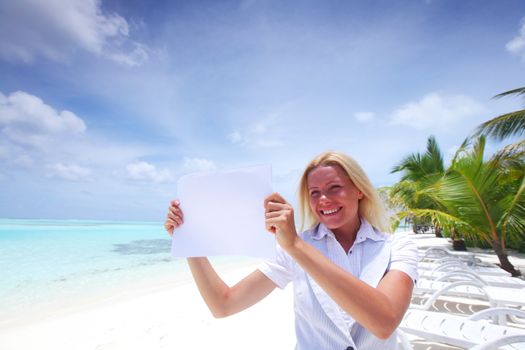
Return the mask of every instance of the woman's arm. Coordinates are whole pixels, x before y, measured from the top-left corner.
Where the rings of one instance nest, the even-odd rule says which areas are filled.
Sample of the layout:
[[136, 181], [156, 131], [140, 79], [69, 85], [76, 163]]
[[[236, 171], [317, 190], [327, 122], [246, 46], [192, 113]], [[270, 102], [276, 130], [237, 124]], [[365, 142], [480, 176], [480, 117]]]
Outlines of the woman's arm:
[[[194, 257], [186, 259], [191, 271], [200, 293], [214, 317], [225, 317], [243, 310], [251, 306], [261, 300], [277, 287], [271, 280], [258, 270], [256, 270], [232, 287], [229, 287], [218, 275], [206, 257]], [[183, 224], [183, 214], [179, 202], [175, 200], [171, 202], [164, 226], [167, 232], [172, 235], [177, 227]]]
[[219, 276], [206, 257], [187, 258], [191, 272], [198, 287], [200, 293], [214, 317], [221, 318], [237, 313], [255, 304], [266, 296], [275, 289], [276, 285], [260, 271], [256, 270], [230, 288]]
[[411, 278], [406, 274], [400, 271], [392, 270], [385, 274], [378, 286], [374, 288], [350, 274], [332, 262], [319, 251], [301, 239], [296, 233], [293, 214], [293, 209], [279, 194], [273, 194], [265, 200], [266, 216], [266, 226], [269, 231], [276, 234], [276, 238], [281, 246], [319, 285], [336, 303], [359, 323], [379, 338], [384, 339], [389, 337], [401, 321], [410, 302], [413, 286]]
[[403, 272], [395, 270], [388, 271], [375, 289], [344, 270], [332, 262], [316, 249], [298, 237], [295, 243], [291, 246], [284, 248], [287, 252], [319, 285], [336, 303], [359, 323], [379, 338], [384, 339], [388, 338], [400, 323], [409, 305], [413, 287], [413, 283], [410, 277]]

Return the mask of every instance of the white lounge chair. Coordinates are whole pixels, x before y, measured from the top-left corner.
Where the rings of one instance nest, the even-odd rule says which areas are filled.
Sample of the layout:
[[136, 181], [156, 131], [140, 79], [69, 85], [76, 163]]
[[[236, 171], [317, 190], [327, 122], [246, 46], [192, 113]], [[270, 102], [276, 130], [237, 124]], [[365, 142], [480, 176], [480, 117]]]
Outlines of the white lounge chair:
[[[406, 314], [399, 327], [400, 331], [431, 341], [466, 348], [471, 348], [477, 346], [486, 345], [486, 343], [496, 344], [496, 346], [501, 346], [505, 345], [505, 349], [525, 349], [525, 329], [521, 329], [512, 327], [493, 324], [481, 319], [483, 317], [494, 317], [494, 314], [485, 310], [481, 313], [474, 314], [468, 317], [465, 317], [443, 313], [409, 309]], [[525, 312], [513, 309], [499, 309], [487, 309], [497, 314], [504, 312], [515, 314], [525, 317]], [[401, 332], [398, 333], [401, 340], [403, 337]], [[403, 345], [406, 346], [405, 342], [401, 341]]]
[[486, 285], [478, 281], [471, 281], [467, 280], [463, 281], [449, 282], [420, 279], [414, 289], [414, 296], [419, 296], [431, 294], [431, 299], [435, 300], [443, 295], [455, 296], [465, 298], [473, 298], [488, 301], [491, 307], [503, 307], [508, 306], [525, 307], [525, 289], [496, 287]]
[[485, 285], [509, 288], [525, 288], [525, 281], [517, 278], [505, 276], [499, 276], [481, 275], [470, 270], [443, 272], [438, 271], [434, 272], [420, 270], [419, 275], [420, 279], [426, 279], [452, 282], [460, 280], [471, 280], [478, 281]]
[[482, 260], [477, 259], [474, 253], [470, 252], [456, 251], [451, 251], [445, 248], [441, 247], [432, 247], [420, 252], [419, 257], [420, 261], [427, 260], [439, 260], [445, 258], [453, 258], [461, 260], [468, 262], [479, 262]]
[[[504, 345], [508, 344], [525, 343], [525, 336], [521, 335], [515, 335], [511, 336], [506, 336], [486, 343], [472, 347], [470, 350], [493, 350], [499, 348]], [[517, 349], [511, 345], [506, 348], [512, 348]]]
[[[467, 281], [447, 282], [424, 280], [420, 280], [414, 290], [414, 296], [422, 298], [425, 301], [421, 304], [411, 304], [409, 308], [423, 310], [431, 310], [435, 302], [443, 297], [450, 296], [465, 298], [459, 304], [447, 299], [445, 303], [452, 303], [449, 307], [453, 307], [459, 313], [463, 313], [468, 309], [467, 313], [471, 313], [473, 307], [479, 307], [479, 301], [486, 301], [491, 308], [506, 307], [514, 307], [521, 308], [525, 307], [525, 289], [506, 288], [485, 286], [476, 281]], [[500, 317], [497, 322], [502, 325], [506, 325], [506, 318]], [[521, 320], [511, 316], [514, 323], [524, 323], [525, 320]], [[468, 300], [472, 300], [477, 306], [470, 304]], [[461, 305], [467, 307], [459, 307]]]
[[443, 297], [456, 297], [467, 298], [467, 300], [486, 302], [488, 307], [490, 304], [490, 297], [484, 289], [484, 285], [477, 281], [463, 281], [449, 282], [426, 280], [420, 280], [414, 289], [413, 296], [413, 302], [415, 297], [420, 299], [421, 304], [411, 303], [409, 307], [412, 309], [427, 310], [431, 310], [435, 302]]
[[511, 276], [510, 273], [502, 269], [496, 265], [490, 265], [486, 264], [482, 265], [478, 264], [468, 264], [467, 262], [455, 259], [443, 259], [445, 260], [434, 262], [418, 262], [418, 270], [425, 272], [438, 272], [461, 271], [468, 270], [481, 275], [492, 276]]

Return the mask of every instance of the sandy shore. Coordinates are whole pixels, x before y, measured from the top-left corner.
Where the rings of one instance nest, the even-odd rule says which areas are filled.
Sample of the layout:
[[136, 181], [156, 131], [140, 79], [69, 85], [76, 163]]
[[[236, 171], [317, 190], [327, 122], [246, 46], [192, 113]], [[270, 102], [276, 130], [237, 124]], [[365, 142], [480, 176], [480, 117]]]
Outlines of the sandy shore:
[[[250, 309], [225, 319], [214, 319], [203, 302], [193, 282], [180, 283], [175, 284], [166, 279], [153, 286], [137, 288], [137, 290], [117, 293], [105, 298], [90, 302], [72, 309], [58, 309], [44, 317], [0, 327], [0, 350], [29, 349], [210, 349], [293, 349], [295, 342], [293, 322], [293, 305], [291, 285], [284, 291], [277, 290], [264, 300]], [[254, 263], [233, 269], [218, 270], [227, 283], [232, 284], [256, 268], [258, 264]], [[438, 239], [429, 234], [413, 236], [416, 243], [423, 249], [432, 246], [450, 246], [446, 239]], [[525, 273], [525, 255], [511, 253], [511, 262]], [[494, 255], [478, 250], [473, 250], [486, 261], [496, 262]]]
[[[213, 318], [192, 282], [174, 284], [166, 280], [161, 282], [159, 286], [119, 293], [110, 297], [96, 301], [91, 300], [88, 305], [80, 305], [76, 308], [58, 309], [53, 313], [46, 316], [39, 315], [38, 320], [7, 327], [0, 329], [0, 350], [28, 349], [154, 349], [238, 349], [245, 348], [260, 349], [293, 348], [295, 341], [293, 327], [293, 312], [291, 288], [273, 293], [260, 303], [243, 312], [224, 319]], [[216, 268], [227, 283], [232, 284], [254, 270], [258, 264], [254, 264], [235, 269]]]

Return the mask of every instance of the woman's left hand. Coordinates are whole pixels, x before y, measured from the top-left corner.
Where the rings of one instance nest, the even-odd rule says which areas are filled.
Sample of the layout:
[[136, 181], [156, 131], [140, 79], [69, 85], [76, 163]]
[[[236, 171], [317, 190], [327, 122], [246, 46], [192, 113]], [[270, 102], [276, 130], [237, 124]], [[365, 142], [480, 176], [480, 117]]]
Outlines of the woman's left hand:
[[265, 224], [268, 231], [276, 235], [277, 240], [281, 247], [286, 248], [292, 246], [298, 237], [295, 226], [293, 208], [279, 193], [274, 193], [265, 198], [264, 204], [265, 210]]

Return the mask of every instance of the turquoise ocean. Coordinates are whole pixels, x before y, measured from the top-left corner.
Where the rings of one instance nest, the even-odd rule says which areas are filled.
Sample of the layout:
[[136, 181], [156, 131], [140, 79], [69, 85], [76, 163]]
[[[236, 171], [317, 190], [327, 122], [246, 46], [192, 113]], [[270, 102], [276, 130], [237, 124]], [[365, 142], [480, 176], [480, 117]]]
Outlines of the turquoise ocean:
[[[93, 297], [110, 296], [116, 292], [141, 286], [154, 285], [160, 281], [185, 282], [191, 279], [184, 259], [172, 258], [170, 254], [171, 240], [159, 222], [88, 221], [70, 220], [30, 220], [0, 219], [0, 320], [5, 321], [11, 316], [63, 303], [74, 304]], [[211, 258], [214, 264], [236, 264], [255, 260], [241, 257]]]

